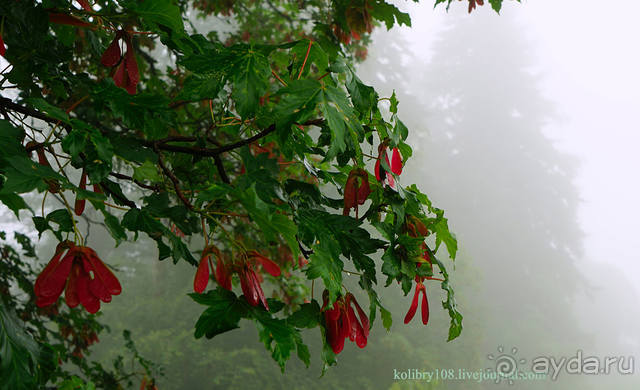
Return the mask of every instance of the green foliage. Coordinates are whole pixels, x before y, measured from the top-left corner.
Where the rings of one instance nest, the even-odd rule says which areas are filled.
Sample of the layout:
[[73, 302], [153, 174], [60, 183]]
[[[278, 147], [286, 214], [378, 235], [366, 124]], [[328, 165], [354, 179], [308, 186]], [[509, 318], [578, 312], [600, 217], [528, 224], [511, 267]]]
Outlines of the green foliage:
[[41, 383], [40, 372], [37, 368], [40, 354], [38, 346], [35, 342], [22, 328], [19, 324], [19, 320], [11, 309], [0, 303], [0, 355], [2, 358], [0, 361], [0, 378], [2, 378], [1, 389], [30, 389]]
[[[435, 277], [433, 268], [415, 266], [425, 245], [439, 272], [447, 298], [443, 305], [450, 317], [449, 341], [462, 331], [462, 316], [457, 310], [446, 267], [434, 256], [443, 243], [451, 259], [456, 257], [457, 242], [443, 213], [415, 185], [405, 186], [396, 167], [390, 167], [382, 153], [400, 153], [405, 166], [413, 152], [406, 142], [409, 130], [399, 118], [396, 94], [384, 99], [355, 75], [353, 62], [366, 56], [365, 47], [374, 26], [412, 25], [408, 14], [382, 0], [359, 2], [339, 0], [298, 2], [283, 0], [264, 3], [245, 0], [232, 2], [138, 1], [133, 0], [81, 2], [82, 10], [69, 2], [49, 0], [0, 3], [7, 60], [11, 66], [5, 77], [20, 94], [15, 100], [0, 98], [4, 120], [0, 120], [0, 200], [19, 217], [20, 210], [31, 210], [20, 194], [38, 193], [42, 198], [42, 211], [34, 212], [33, 223], [41, 238], [50, 230], [57, 242], [73, 238], [77, 245], [84, 242], [79, 228], [85, 199], [103, 216], [101, 221], [118, 245], [128, 239], [138, 240], [141, 231], [156, 242], [158, 258], [198, 265], [197, 256], [214, 253], [210, 273], [225, 265], [237, 291], [238, 277], [247, 295], [244, 270], [255, 272], [252, 290], [264, 282], [275, 287], [274, 296], [267, 299], [271, 311], [219, 286], [203, 294], [190, 294], [194, 301], [207, 307], [195, 325], [195, 337], [213, 337], [237, 328], [241, 319], [253, 320], [261, 340], [281, 369], [294, 352], [306, 366], [312, 357], [300, 334], [302, 329], [319, 327], [323, 346], [321, 357], [326, 367], [335, 364], [335, 357], [327, 342], [323, 310], [345, 294], [342, 273], [359, 274], [359, 287], [368, 295], [371, 324], [379, 310], [386, 330], [391, 329], [391, 313], [382, 306], [377, 294], [378, 264], [388, 286], [396, 279], [406, 295], [415, 279]], [[9, 314], [5, 313], [4, 351], [16, 351], [15, 375], [29, 376], [29, 380], [44, 380], [37, 371], [38, 351], [19, 340]], [[193, 5], [202, 16], [233, 14], [237, 28], [222, 41], [219, 32], [185, 29], [188, 5]], [[347, 207], [350, 171], [370, 171], [377, 161], [380, 168], [363, 179], [369, 187], [366, 199], [358, 199], [355, 218]], [[308, 298], [309, 285], [317, 282], [327, 290], [327, 303]], [[79, 358], [82, 370], [97, 387], [105, 383], [95, 379], [102, 366], [90, 367]], [[267, 277], [267, 265], [254, 263], [256, 256], [270, 259], [281, 272]], [[127, 348], [149, 374], [151, 364], [140, 357], [126, 333]], [[429, 231], [419, 236], [408, 231], [417, 220]], [[55, 197], [58, 209], [45, 214], [45, 204]], [[67, 377], [61, 386], [76, 387], [77, 378]], [[164, 50], [163, 58], [153, 58], [152, 49]], [[86, 184], [76, 180], [82, 174], [89, 178]], [[489, 1], [497, 12], [502, 2]], [[21, 282], [34, 298], [26, 278]], [[202, 247], [194, 237], [204, 238], [206, 248]], [[122, 371], [121, 360], [115, 364], [116, 371]], [[41, 333], [39, 343], [49, 340]]]
[[276, 318], [273, 314], [278, 311], [274, 307], [282, 308], [284, 304], [274, 300], [270, 300], [271, 311], [267, 312], [249, 305], [245, 299], [241, 299], [232, 292], [219, 288], [210, 291], [205, 294], [190, 294], [193, 300], [208, 307], [196, 322], [195, 337], [199, 338], [204, 335], [209, 338], [237, 328], [239, 321], [243, 318], [254, 320], [258, 329], [260, 339], [284, 372], [285, 364], [295, 349], [299, 358], [308, 366], [310, 362], [308, 347], [303, 343], [299, 328], [314, 328], [320, 323], [319, 308], [317, 302], [304, 305], [287, 319]]

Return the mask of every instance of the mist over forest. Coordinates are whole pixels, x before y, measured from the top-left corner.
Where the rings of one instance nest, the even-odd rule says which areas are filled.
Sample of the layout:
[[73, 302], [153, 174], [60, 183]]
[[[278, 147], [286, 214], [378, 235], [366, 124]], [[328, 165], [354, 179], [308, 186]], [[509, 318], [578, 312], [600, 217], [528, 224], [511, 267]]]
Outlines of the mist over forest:
[[[528, 372], [535, 357], [572, 358], [580, 351], [586, 356], [635, 358], [640, 346], [636, 252], [620, 249], [621, 243], [608, 239], [610, 234], [636, 248], [637, 198], [608, 199], [613, 210], [603, 211], [596, 194], [638, 193], [635, 177], [593, 187], [587, 185], [595, 171], [584, 151], [591, 151], [601, 136], [581, 135], [575, 116], [602, 109], [598, 116], [619, 115], [610, 109], [617, 106], [630, 117], [600, 149], [616, 160], [617, 145], [632, 143], [637, 148], [638, 134], [626, 139], [625, 134], [638, 131], [640, 122], [629, 114], [626, 104], [638, 103], [634, 95], [621, 94], [624, 104], [600, 105], [572, 84], [553, 83], [563, 76], [547, 56], [552, 54], [532, 26], [545, 25], [539, 18], [554, 11], [554, 2], [506, 4], [500, 16], [484, 8], [468, 16], [465, 7], [433, 10], [430, 4], [400, 5], [411, 11], [414, 28], [378, 29], [374, 31], [366, 60], [357, 66], [358, 77], [378, 90], [382, 98], [397, 94], [400, 117], [410, 130], [408, 141], [414, 152], [404, 168], [401, 183], [416, 183], [447, 216], [460, 248], [450, 273], [465, 326], [460, 338], [446, 342], [449, 318], [439, 303], [446, 298], [436, 283], [426, 287], [432, 316], [427, 327], [416, 320], [408, 325], [401, 323], [413, 295], [403, 296], [400, 286], [379, 290], [382, 302], [391, 310], [395, 322], [388, 333], [377, 318], [371, 331], [373, 335], [363, 350], [348, 342], [336, 365], [321, 377], [321, 361], [313, 354], [323, 349], [317, 328], [302, 334], [313, 355], [310, 369], [294, 358], [288, 362], [283, 375], [261, 344], [254, 326], [243, 320], [240, 328], [208, 340], [193, 338], [193, 326], [203, 309], [186, 295], [192, 291], [195, 268], [185, 263], [158, 262], [156, 244], [145, 235], [136, 243], [125, 242], [116, 248], [103, 225], [80, 222], [82, 231], [90, 230], [86, 241], [118, 270], [123, 291], [114, 304], [103, 306], [99, 319], [109, 326], [89, 358], [108, 363], [122, 351], [122, 330], [129, 329], [141, 354], [161, 366], [164, 375], [158, 378], [159, 389], [237, 389], [252, 388], [275, 389], [490, 389], [510, 386], [508, 381], [443, 380], [432, 382], [394, 379], [394, 370], [459, 370], [474, 373], [496, 368], [496, 359], [505, 354], [514, 358], [519, 370]], [[522, 381], [510, 384], [516, 389], [636, 389], [640, 383], [637, 374], [569, 374], [562, 368], [557, 377]], [[56, 242], [46, 233], [41, 239], [30, 226], [27, 212], [19, 222], [7, 208], [0, 206], [3, 231], [19, 230], [37, 241], [37, 255], [51, 253]], [[588, 76], [598, 80], [616, 71], [614, 59], [609, 67]], [[607, 130], [594, 118], [591, 130], [607, 137]], [[624, 167], [634, 172], [640, 159], [636, 154]], [[562, 100], [585, 99], [580, 111]], [[627, 221], [617, 234], [612, 215]], [[99, 219], [96, 210], [86, 210], [86, 219]], [[566, 8], [561, 7], [556, 18], [570, 17]], [[615, 37], [635, 46], [633, 36]], [[203, 241], [191, 240], [190, 248], [202, 247]], [[357, 278], [346, 277], [345, 284], [357, 285]], [[576, 47], [586, 43], [574, 32]], [[40, 204], [34, 197], [32, 207], [39, 210]], [[627, 54], [620, 52], [619, 63]]]

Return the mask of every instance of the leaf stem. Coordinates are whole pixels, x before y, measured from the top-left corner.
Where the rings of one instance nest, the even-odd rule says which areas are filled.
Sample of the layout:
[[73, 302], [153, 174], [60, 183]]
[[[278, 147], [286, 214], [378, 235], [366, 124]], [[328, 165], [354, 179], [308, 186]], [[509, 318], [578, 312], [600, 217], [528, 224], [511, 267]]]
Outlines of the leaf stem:
[[274, 77], [284, 86], [286, 87], [287, 85], [287, 83], [278, 76], [272, 68], [271, 72]]
[[300, 79], [304, 69], [309, 56], [310, 50], [313, 43], [313, 41], [309, 40], [309, 43], [304, 60], [301, 68], [297, 78], [298, 80]]
[[74, 214], [70, 206], [63, 193], [61, 192], [59, 193], [70, 216], [73, 225], [74, 233], [74, 237], [77, 242], [82, 246], [84, 242], [84, 241], [80, 232], [78, 228], [74, 217], [73, 216]]

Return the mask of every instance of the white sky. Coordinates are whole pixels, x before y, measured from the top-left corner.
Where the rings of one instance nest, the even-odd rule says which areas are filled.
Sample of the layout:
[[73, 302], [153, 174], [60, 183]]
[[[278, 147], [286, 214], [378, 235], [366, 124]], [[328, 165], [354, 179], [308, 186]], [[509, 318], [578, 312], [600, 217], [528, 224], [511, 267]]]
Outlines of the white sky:
[[[544, 131], [559, 149], [577, 157], [579, 161], [578, 174], [575, 181], [582, 201], [579, 207], [580, 224], [586, 235], [584, 243], [586, 258], [596, 263], [604, 262], [622, 269], [634, 284], [640, 286], [640, 268], [636, 265], [640, 255], [640, 202], [640, 187], [637, 170], [640, 165], [640, 87], [640, 22], [640, 0], [624, 0], [608, 2], [600, 0], [542, 0], [517, 2], [505, 0], [500, 17], [516, 19], [533, 51], [536, 62], [532, 64], [532, 70], [539, 76], [541, 92], [556, 106], [563, 120], [550, 124]], [[413, 27], [402, 31], [427, 61], [431, 56], [429, 49], [434, 33], [442, 29], [448, 16], [444, 7], [433, 8], [427, 1], [419, 5], [399, 4], [403, 8], [411, 10]], [[468, 16], [477, 18], [477, 13], [493, 13], [487, 3]], [[453, 2], [450, 12], [463, 12], [459, 8], [466, 8], [463, 3]]]
[[526, 2], [518, 14], [537, 49], [537, 58], [543, 71], [543, 90], [567, 118], [566, 122], [547, 128], [547, 134], [556, 140], [560, 148], [578, 156], [581, 164], [576, 183], [583, 199], [578, 216], [586, 233], [585, 248], [590, 260], [617, 265], [626, 270], [626, 274], [636, 285], [640, 284], [640, 277], [636, 263], [640, 256], [640, 241], [635, 237], [640, 231], [640, 188], [637, 171], [640, 166], [640, 154], [637, 149], [640, 144], [640, 56], [638, 49], [640, 2], [631, 0], [606, 3], [601, 1], [547, 1]]

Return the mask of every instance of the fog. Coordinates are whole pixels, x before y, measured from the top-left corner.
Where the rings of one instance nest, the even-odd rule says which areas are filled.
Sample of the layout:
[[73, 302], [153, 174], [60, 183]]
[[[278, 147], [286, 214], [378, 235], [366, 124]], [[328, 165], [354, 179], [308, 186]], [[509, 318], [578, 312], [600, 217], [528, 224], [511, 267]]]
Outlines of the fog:
[[[505, 386], [520, 389], [637, 389], [640, 315], [638, 306], [640, 207], [636, 168], [640, 165], [640, 73], [640, 56], [637, 49], [639, 3], [629, 0], [606, 5], [601, 1], [566, 1], [541, 0], [519, 4], [506, 1], [500, 16], [485, 5], [467, 16], [465, 5], [453, 3], [450, 12], [425, 4], [398, 4], [411, 12], [414, 28], [377, 29], [366, 61], [357, 68], [360, 78], [376, 87], [381, 96], [398, 95], [400, 117], [409, 128], [414, 153], [400, 179], [403, 184], [417, 183], [438, 207], [444, 208], [461, 249], [451, 274], [465, 327], [459, 339], [446, 343], [448, 317], [437, 302], [444, 297], [435, 286], [429, 291], [433, 314], [428, 326], [401, 323], [410, 301], [397, 288], [379, 289], [395, 320], [390, 334], [377, 321], [365, 350], [348, 345], [340, 355], [339, 364], [321, 378], [317, 357], [309, 370], [293, 357], [283, 376], [259, 342], [253, 324], [210, 340], [193, 340], [191, 329], [202, 309], [187, 297], [195, 269], [185, 264], [158, 263], [155, 246], [145, 237], [141, 244], [124, 243], [117, 250], [101, 226], [93, 226], [89, 240], [106, 261], [122, 269], [123, 295], [104, 307], [102, 320], [111, 326], [112, 334], [103, 336], [92, 357], [106, 362], [119, 352], [121, 329], [130, 328], [142, 354], [164, 365], [167, 376], [159, 381], [160, 388], [251, 388], [258, 383], [265, 388], [343, 388], [402, 389], [487, 389]], [[521, 372], [530, 372], [535, 358], [547, 357], [557, 362], [580, 354], [604, 361], [608, 357], [624, 357], [623, 370], [631, 366], [632, 374], [619, 374], [617, 362], [607, 374], [568, 373], [564, 365], [554, 378], [497, 383], [466, 378], [438, 382], [394, 379], [394, 370], [477, 372], [496, 368], [497, 363], [514, 362]], [[19, 225], [4, 206], [0, 206], [4, 230], [18, 229], [36, 238], [26, 212]], [[304, 334], [313, 354], [319, 354], [319, 331]], [[51, 243], [44, 237], [37, 248], [42, 260], [51, 249]], [[47, 207], [60, 208], [52, 199]]]
[[[631, 18], [640, 8], [634, 1], [616, 3], [616, 9], [603, 7], [600, 2], [541, 2], [506, 5], [499, 17], [485, 8], [468, 16], [463, 8], [453, 6], [449, 13], [423, 5], [411, 7], [414, 28], [375, 33], [368, 61], [360, 67], [360, 76], [390, 95], [394, 87], [401, 103], [399, 113], [411, 130], [415, 156], [408, 166], [404, 182], [417, 182], [449, 215], [451, 228], [457, 232], [461, 251], [456, 274], [467, 327], [477, 326], [461, 338], [483, 336], [481, 346], [487, 354], [499, 355], [498, 347], [528, 361], [518, 366], [527, 371], [535, 357], [571, 358], [579, 352], [601, 358], [619, 356], [633, 357], [639, 346], [637, 239], [639, 210], [635, 169], [640, 162], [636, 149], [640, 141], [639, 54], [632, 48], [640, 30]], [[517, 388], [638, 388], [637, 375], [570, 375], [563, 370], [554, 383], [518, 383]], [[454, 358], [446, 366], [461, 367]]]

